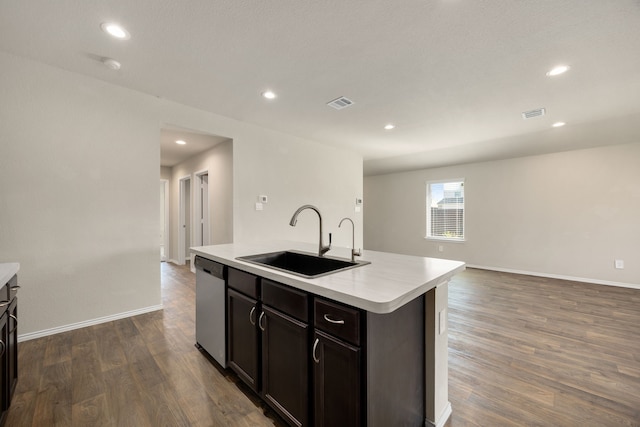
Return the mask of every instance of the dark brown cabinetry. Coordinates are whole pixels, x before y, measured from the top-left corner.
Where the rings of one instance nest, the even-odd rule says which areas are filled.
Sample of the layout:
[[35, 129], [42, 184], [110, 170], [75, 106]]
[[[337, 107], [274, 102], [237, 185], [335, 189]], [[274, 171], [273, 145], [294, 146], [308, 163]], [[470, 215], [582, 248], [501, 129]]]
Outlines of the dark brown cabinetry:
[[306, 293], [293, 290], [279, 284], [230, 268], [228, 283], [228, 346], [229, 366], [278, 413], [290, 424], [296, 426], [307, 426], [309, 411], [308, 399], [309, 389], [308, 370], [309, 348], [308, 306]]
[[297, 426], [307, 426], [309, 409], [308, 401], [309, 387], [308, 375], [309, 343], [308, 310], [308, 297], [306, 293], [300, 292], [268, 280], [262, 279], [262, 311], [259, 326], [262, 332], [262, 374], [263, 379], [262, 394], [264, 398], [289, 424]]
[[227, 300], [228, 304], [227, 310], [228, 316], [228, 362], [230, 367], [239, 375], [241, 379], [255, 391], [258, 391], [259, 383], [259, 336], [256, 321], [259, 312], [258, 301], [233, 290], [229, 288]]
[[11, 280], [0, 288], [0, 425], [4, 425], [7, 410], [9, 409], [18, 378], [17, 339], [18, 318], [17, 317], [17, 299], [16, 294], [19, 287], [17, 284], [17, 276], [14, 275]]
[[361, 351], [359, 347], [361, 340], [361, 311], [322, 299], [316, 298], [314, 302], [314, 324], [315, 330], [312, 356], [314, 364], [313, 369], [315, 416], [315, 427], [326, 427], [338, 425], [347, 425], [355, 427], [362, 425], [362, 419], [361, 392], [362, 388], [361, 373]]
[[361, 358], [360, 349], [346, 343], [316, 329], [314, 336], [313, 357], [314, 364], [313, 369], [314, 390], [315, 422], [315, 427], [326, 427], [342, 425], [356, 427], [361, 426], [361, 399], [360, 395], [361, 385]]
[[354, 427], [423, 426], [425, 422], [425, 302], [422, 296], [413, 300], [391, 313], [375, 314], [229, 267], [227, 283], [227, 344], [229, 365], [237, 374], [248, 385], [292, 427], [310, 426], [321, 427], [345, 426]]

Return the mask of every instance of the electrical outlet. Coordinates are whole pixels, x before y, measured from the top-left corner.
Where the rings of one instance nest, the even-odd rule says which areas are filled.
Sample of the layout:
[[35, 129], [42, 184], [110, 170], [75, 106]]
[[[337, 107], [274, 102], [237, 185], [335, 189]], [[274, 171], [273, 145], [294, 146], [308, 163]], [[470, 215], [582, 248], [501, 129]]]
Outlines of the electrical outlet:
[[259, 203], [255, 203], [255, 210], [258, 211], [262, 211], [263, 209], [263, 204], [258, 202]]
[[443, 246], [441, 245], [438, 246], [438, 251], [441, 252], [445, 251], [444, 250]]
[[624, 260], [616, 259], [615, 262], [615, 268], [618, 269], [624, 269]]

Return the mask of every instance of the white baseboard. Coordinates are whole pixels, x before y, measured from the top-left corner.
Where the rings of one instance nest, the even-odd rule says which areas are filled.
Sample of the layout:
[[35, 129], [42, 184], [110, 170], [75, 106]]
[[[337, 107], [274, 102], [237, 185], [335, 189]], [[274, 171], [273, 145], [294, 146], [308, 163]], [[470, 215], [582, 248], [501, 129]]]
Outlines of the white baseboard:
[[18, 336], [18, 342], [26, 341], [47, 336], [69, 331], [99, 324], [121, 319], [160, 310], [164, 307], [161, 304], [159, 305], [152, 306], [126, 312], [98, 318], [62, 326], [24, 334]]
[[452, 407], [450, 402], [447, 402], [447, 404], [443, 410], [442, 414], [440, 415], [438, 419], [435, 423], [425, 419], [425, 424], [424, 422], [425, 427], [444, 427], [444, 426], [448, 420], [452, 413]]
[[640, 289], [640, 284], [636, 284], [617, 282], [586, 278], [577, 277], [543, 273], [518, 270], [475, 265], [467, 264], [466, 267], [487, 270], [495, 271], [518, 274], [550, 278], [587, 283], [603, 285], [620, 287], [636, 289]]

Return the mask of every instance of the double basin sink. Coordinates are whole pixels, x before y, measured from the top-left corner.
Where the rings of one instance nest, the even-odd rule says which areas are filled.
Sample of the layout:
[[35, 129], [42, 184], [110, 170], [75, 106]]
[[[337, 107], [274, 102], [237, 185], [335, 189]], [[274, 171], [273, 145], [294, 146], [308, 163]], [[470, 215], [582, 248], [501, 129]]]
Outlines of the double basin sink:
[[239, 260], [285, 272], [291, 274], [306, 278], [315, 278], [370, 264], [368, 261], [352, 261], [340, 259], [324, 257], [296, 251], [290, 250], [260, 254], [238, 257]]

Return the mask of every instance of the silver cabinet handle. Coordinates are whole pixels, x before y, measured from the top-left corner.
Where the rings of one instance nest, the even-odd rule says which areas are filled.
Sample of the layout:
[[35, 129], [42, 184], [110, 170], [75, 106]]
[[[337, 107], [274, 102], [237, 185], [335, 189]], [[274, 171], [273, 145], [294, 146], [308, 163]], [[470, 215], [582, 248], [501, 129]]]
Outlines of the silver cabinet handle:
[[334, 320], [330, 318], [328, 314], [325, 314], [324, 317], [325, 320], [331, 323], [336, 324], [343, 324], [346, 322], [343, 320]]
[[319, 343], [319, 339], [317, 338], [316, 338], [313, 346], [312, 353], [312, 357], [315, 363], [319, 363], [320, 361], [318, 357], [317, 359], [316, 353], [317, 347]]
[[0, 344], [2, 344], [2, 351], [0, 353], [0, 357], [1, 357], [5, 354], [6, 346], [4, 342], [5, 341], [0, 340]]
[[12, 314], [10, 314], [9, 317], [14, 320], [14, 325], [13, 329], [10, 330], [9, 334], [11, 334], [15, 332], [17, 328], [18, 324], [18, 320], [17, 317]]
[[2, 301], [0, 301], [0, 307], [4, 307], [10, 304], [10, 301], [4, 300]]
[[250, 323], [255, 326], [255, 319], [254, 315], [256, 308], [257, 307], [253, 306], [250, 312], [249, 317]]
[[14, 285], [16, 286], [12, 286], [11, 289], [12, 290], [16, 290], [20, 288], [20, 286], [18, 285]]
[[258, 325], [260, 329], [264, 332], [265, 330], [265, 328], [262, 323], [263, 318], [265, 318], [265, 313], [263, 310], [260, 315]]

